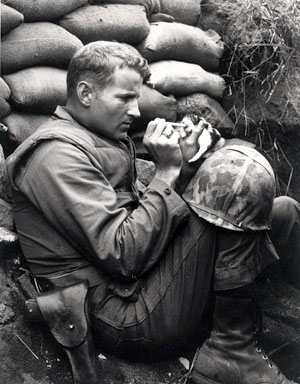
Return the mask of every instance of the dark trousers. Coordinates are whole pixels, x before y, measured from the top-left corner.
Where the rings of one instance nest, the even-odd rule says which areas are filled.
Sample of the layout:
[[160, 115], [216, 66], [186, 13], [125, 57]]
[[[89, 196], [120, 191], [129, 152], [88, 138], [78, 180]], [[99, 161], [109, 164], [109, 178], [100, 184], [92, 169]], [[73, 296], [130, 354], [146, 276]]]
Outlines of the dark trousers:
[[278, 197], [275, 202], [272, 212], [272, 227], [269, 234], [280, 258], [280, 262], [272, 264], [268, 267], [266, 272], [271, 276], [275, 276], [277, 273], [283, 275], [286, 280], [291, 282], [300, 289], [300, 204], [296, 201], [288, 197]]
[[[110, 351], [121, 355], [142, 358], [175, 353], [197, 337], [206, 337], [212, 308], [213, 290], [224, 290], [240, 287], [251, 283], [267, 264], [273, 260], [265, 245], [265, 233], [249, 233], [224, 230], [210, 224], [192, 214], [191, 218], [178, 229], [160, 262], [139, 281], [126, 288], [117, 284], [108, 286], [104, 284], [91, 289], [89, 300], [92, 322], [95, 338], [103, 346]], [[270, 234], [275, 245], [281, 246], [280, 233], [288, 211], [292, 213], [287, 221], [294, 224], [284, 229], [284, 238], [292, 241], [298, 253], [300, 249], [299, 244], [300, 231], [299, 227], [300, 215], [299, 204], [288, 198], [280, 198], [275, 201], [273, 213], [273, 228]]]

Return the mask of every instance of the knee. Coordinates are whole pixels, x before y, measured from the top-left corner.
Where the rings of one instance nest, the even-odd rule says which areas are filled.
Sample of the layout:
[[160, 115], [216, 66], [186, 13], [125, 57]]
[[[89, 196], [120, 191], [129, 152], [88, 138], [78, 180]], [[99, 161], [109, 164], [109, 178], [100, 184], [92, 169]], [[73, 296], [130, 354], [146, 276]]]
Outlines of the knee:
[[[269, 234], [278, 252], [278, 247], [287, 247], [291, 248], [297, 244], [299, 244], [300, 232], [300, 204], [295, 200], [286, 196], [282, 196], [275, 199], [271, 216], [272, 220], [271, 230], [270, 230]], [[284, 252], [287, 252], [286, 248]]]
[[296, 221], [300, 223], [300, 204], [294, 199], [290, 197], [286, 196], [282, 196], [275, 198], [273, 207], [272, 212], [272, 222], [275, 221], [283, 224], [287, 222], [291, 223], [292, 221]]

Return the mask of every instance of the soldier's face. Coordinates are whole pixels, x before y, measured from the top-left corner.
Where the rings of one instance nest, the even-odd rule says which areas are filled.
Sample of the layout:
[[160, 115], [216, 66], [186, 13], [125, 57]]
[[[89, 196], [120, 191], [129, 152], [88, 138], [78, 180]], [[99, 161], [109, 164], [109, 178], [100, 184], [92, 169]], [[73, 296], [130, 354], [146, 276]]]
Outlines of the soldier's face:
[[116, 70], [108, 84], [102, 89], [95, 90], [93, 98], [90, 105], [90, 128], [96, 133], [111, 139], [114, 140], [121, 140], [126, 138], [130, 126], [134, 119], [140, 116], [138, 105], [138, 100], [143, 81], [142, 77], [138, 72], [130, 68], [126, 67], [121, 69]]

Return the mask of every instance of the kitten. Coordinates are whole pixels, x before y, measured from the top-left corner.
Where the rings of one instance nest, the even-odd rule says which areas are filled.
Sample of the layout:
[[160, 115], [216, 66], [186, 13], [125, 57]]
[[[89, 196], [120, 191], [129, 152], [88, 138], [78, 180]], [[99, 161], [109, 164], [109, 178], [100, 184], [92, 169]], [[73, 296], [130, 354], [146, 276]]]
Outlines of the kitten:
[[[210, 123], [208, 123], [205, 119], [198, 116], [194, 114], [188, 114], [183, 117], [182, 123], [187, 125], [185, 126], [191, 126], [191, 122], [195, 126], [202, 121], [204, 128], [198, 139], [199, 148], [198, 152], [187, 162], [191, 163], [196, 161], [202, 157], [206, 159], [209, 155], [225, 145], [225, 139], [221, 137], [221, 136], [217, 129], [213, 128]], [[186, 132], [184, 132], [185, 127], [181, 127], [180, 133], [183, 137], [186, 136]]]

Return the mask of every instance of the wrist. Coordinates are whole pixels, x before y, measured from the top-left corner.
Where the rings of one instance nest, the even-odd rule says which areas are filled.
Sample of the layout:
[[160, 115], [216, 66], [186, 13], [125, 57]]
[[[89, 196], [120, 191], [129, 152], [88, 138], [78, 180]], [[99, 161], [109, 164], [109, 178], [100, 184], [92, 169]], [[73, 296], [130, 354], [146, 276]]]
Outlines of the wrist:
[[172, 188], [174, 189], [176, 184], [176, 182], [179, 176], [181, 171], [181, 167], [171, 166], [167, 168], [157, 169], [156, 168], [155, 177], [155, 178], [161, 180]]

